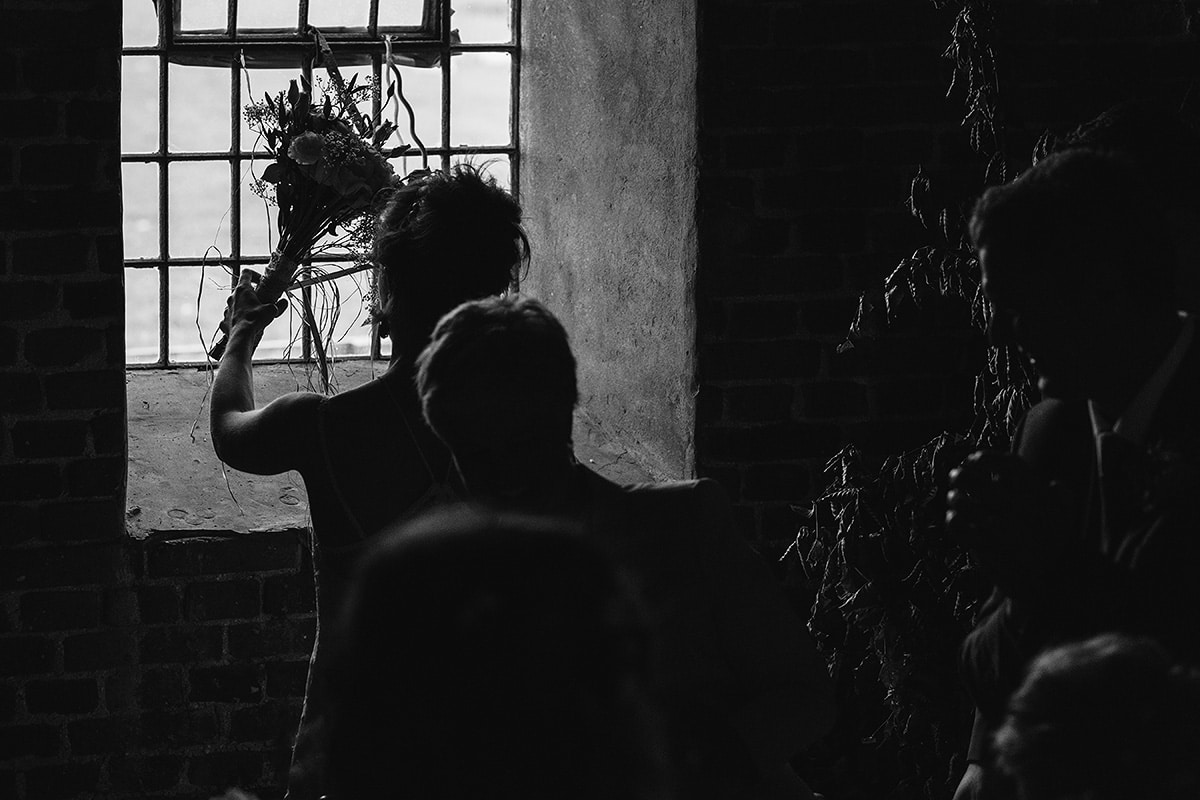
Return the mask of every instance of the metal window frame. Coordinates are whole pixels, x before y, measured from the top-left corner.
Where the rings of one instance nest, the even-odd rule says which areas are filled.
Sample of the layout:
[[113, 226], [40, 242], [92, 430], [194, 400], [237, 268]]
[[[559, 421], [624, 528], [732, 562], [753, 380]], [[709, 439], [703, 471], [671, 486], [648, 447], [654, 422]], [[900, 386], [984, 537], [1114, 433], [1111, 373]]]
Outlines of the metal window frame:
[[[230, 254], [221, 261], [232, 268], [231, 289], [243, 267], [267, 264], [269, 257], [241, 255], [241, 169], [246, 160], [272, 158], [268, 151], [242, 149], [240, 121], [243, 103], [242, 66], [261, 67], [301, 65], [300, 69], [311, 81], [312, 38], [306, 35], [309, 0], [298, 0], [297, 29], [238, 31], [235, 24], [239, 0], [227, 0], [227, 25], [224, 31], [180, 32], [178, 8], [183, 0], [158, 0], [158, 42], [152, 47], [122, 47], [122, 55], [157, 58], [159, 103], [158, 146], [154, 152], [122, 153], [121, 162], [158, 165], [158, 255], [153, 258], [125, 259], [124, 269], [156, 269], [159, 277], [159, 358], [154, 362], [126, 363], [126, 369], [155, 369], [208, 366], [208, 361], [173, 361], [170, 357], [170, 267], [198, 267], [206, 264], [203, 258], [169, 256], [170, 164], [187, 162], [228, 163], [230, 171]], [[461, 43], [451, 27], [452, 0], [425, 0], [422, 26], [381, 28], [378, 24], [379, 0], [370, 0], [368, 29], [321, 29], [342, 66], [370, 66], [378, 87], [372, 100], [372, 112], [378, 114], [385, 47], [380, 37], [386, 33], [394, 36], [393, 48], [408, 55], [423, 54], [441, 70], [441, 142], [425, 146], [431, 163], [447, 170], [456, 156], [493, 155], [508, 157], [510, 192], [520, 201], [519, 133], [520, 29], [521, 0], [509, 0], [510, 41], [506, 43]], [[452, 146], [451, 141], [451, 60], [455, 54], [475, 52], [507, 53], [510, 57], [509, 142], [505, 146]], [[168, 143], [170, 85], [168, 77], [170, 64], [205, 65], [230, 71], [230, 146], [227, 151], [171, 152]], [[256, 359], [257, 364], [312, 362], [311, 333], [304, 328], [301, 357]], [[370, 354], [339, 356], [338, 360], [380, 359], [380, 339], [373, 325]], [[302, 303], [311, 308], [311, 288], [301, 289]]]

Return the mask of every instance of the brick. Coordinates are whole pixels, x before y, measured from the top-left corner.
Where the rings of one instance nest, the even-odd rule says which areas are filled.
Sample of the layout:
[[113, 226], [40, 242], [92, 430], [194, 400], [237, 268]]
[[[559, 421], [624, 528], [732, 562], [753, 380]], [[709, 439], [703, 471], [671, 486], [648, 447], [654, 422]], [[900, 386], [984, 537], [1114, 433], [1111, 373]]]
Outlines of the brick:
[[234, 625], [228, 627], [229, 652], [232, 657], [240, 659], [260, 659], [293, 655], [304, 656], [311, 654], [315, 636], [315, 619], [284, 619], [261, 623]]
[[169, 709], [181, 706], [185, 699], [184, 678], [182, 670], [176, 666], [149, 668], [143, 671], [137, 689], [138, 699], [142, 708], [149, 710]]
[[45, 237], [17, 239], [13, 244], [13, 262], [14, 270], [17, 274], [32, 275], [62, 275], [87, 271], [90, 250], [92, 242], [90, 237], [79, 235], [65, 235], [59, 234]]
[[[108, 457], [106, 458], [92, 458], [69, 463], [64, 470], [67, 483], [68, 494], [73, 497], [105, 497], [116, 498], [125, 484], [126, 470], [126, 463], [124, 459]], [[122, 515], [115, 499], [107, 502], [92, 503], [94, 514], [91, 521], [94, 525], [96, 519], [106, 516], [120, 520]], [[90, 535], [84, 538], [95, 538]]]
[[811, 457], [826, 458], [838, 449], [842, 441], [841, 430], [835, 425], [800, 423], [787, 423], [733, 428], [711, 427], [701, 432], [697, 455], [707, 463], [735, 463], [783, 460], [791, 461]]
[[710, 295], [714, 293], [748, 295], [775, 294], [788, 294], [837, 288], [844, 283], [844, 267], [837, 256], [818, 256], [771, 258], [713, 258], [705, 260], [702, 253], [701, 279]]
[[56, 306], [58, 299], [58, 287], [53, 283], [41, 281], [13, 281], [6, 283], [4, 291], [0, 295], [0, 319], [10, 320], [23, 320], [39, 318], [51, 312]]
[[849, 210], [838, 212], [816, 212], [802, 215], [796, 223], [800, 246], [805, 252], [815, 253], [842, 254], [863, 249], [866, 244], [866, 220], [861, 212]]
[[83, 98], [70, 100], [66, 108], [66, 135], [86, 138], [93, 141], [118, 140], [120, 133], [120, 102], [114, 99], [95, 100]]
[[315, 584], [311, 573], [302, 572], [296, 575], [278, 575], [265, 578], [263, 585], [263, 612], [268, 615], [277, 616], [311, 613], [316, 612], [315, 591]]
[[796, 340], [775, 340], [749, 343], [716, 343], [701, 346], [700, 365], [702, 379], [706, 381], [814, 377], [821, 366], [821, 349], [819, 344], [810, 341]]
[[[701, 225], [702, 235], [709, 237], [710, 241], [701, 240], [701, 252], [713, 247], [717, 253], [750, 256], [767, 256], [780, 255], [788, 248], [790, 241], [790, 229], [786, 220], [768, 219], [756, 219], [729, 213], [721, 213], [722, 224]], [[705, 212], [711, 216], [711, 209]]]
[[19, 156], [20, 166], [19, 180], [25, 187], [58, 186], [94, 183], [98, 152], [95, 144], [62, 144], [28, 145], [21, 149]]
[[264, 778], [265, 755], [260, 753], [241, 751], [211, 753], [192, 757], [188, 762], [187, 777], [189, 782], [199, 787], [221, 790], [231, 786], [253, 786]]
[[726, 418], [734, 422], [784, 422], [791, 419], [794, 391], [790, 386], [775, 384], [757, 386], [731, 387], [726, 391]]
[[[45, 232], [61, 232], [64, 218], [76, 222], [75, 228], [116, 227], [121, 224], [121, 201], [119, 192], [114, 188], [101, 188], [84, 189], [79, 187], [72, 189], [24, 189], [20, 191], [0, 192], [0, 213], [6, 215], [9, 229], [14, 231]], [[29, 274], [44, 274], [51, 270], [82, 271], [82, 265], [58, 265], [50, 264]]]
[[38, 523], [38, 509], [31, 505], [0, 504], [0, 519], [5, 523], [0, 529], [0, 546], [12, 546], [26, 542], [38, 536], [40, 532], [40, 527]]
[[32, 768], [25, 773], [25, 783], [27, 795], [42, 800], [65, 800], [82, 796], [90, 796], [95, 792], [100, 778], [101, 764], [98, 762], [83, 764], [74, 763]]
[[[124, 535], [118, 523], [121, 519], [120, 507], [115, 496], [122, 482], [124, 464], [120, 466], [121, 476], [108, 483], [105, 491], [91, 491], [86, 493], [110, 495], [109, 499], [100, 500], [56, 502], [44, 505], [41, 510], [40, 521], [42, 538], [48, 542], [79, 542], [99, 540], [108, 540]], [[92, 462], [77, 462], [68, 466], [67, 471], [72, 494], [83, 494], [75, 488], [79, 479], [70, 477], [73, 469], [82, 463], [85, 469], [91, 469]]]
[[141, 715], [138, 721], [137, 730], [139, 737], [139, 746], [150, 750], [166, 748], [175, 749], [193, 746], [210, 746], [218, 739], [219, 723], [218, 714], [215, 708], [210, 707], [205, 709], [155, 711]]
[[882, 165], [913, 165], [920, 164], [932, 158], [935, 142], [934, 134], [927, 130], [892, 130], [871, 135], [866, 140], [864, 151], [867, 163]]
[[855, 318], [858, 305], [858, 297], [848, 296], [825, 297], [802, 303], [802, 319], [805, 330], [810, 334], [841, 337], [846, 335]]
[[105, 317], [115, 317], [121, 315], [125, 300], [124, 288], [119, 280], [103, 280], [71, 284], [64, 287], [63, 306], [74, 320], [86, 320]]
[[139, 617], [142, 624], [169, 623], [178, 621], [181, 617], [181, 606], [178, 592], [174, 586], [163, 585], [161, 586], [139, 586], [137, 590]]
[[235, 709], [231, 715], [230, 730], [230, 737], [232, 741], [240, 743], [257, 742], [270, 742], [276, 744], [289, 745], [295, 736], [300, 717], [301, 705], [297, 702], [271, 702], [252, 706]]
[[741, 499], [741, 474], [740, 469], [733, 467], [718, 467], [707, 465], [697, 465], [697, 471], [698, 477], [711, 478], [719, 482], [730, 498], [735, 501]]
[[85, 422], [74, 420], [55, 420], [53, 421], [23, 421], [12, 426], [11, 433], [14, 454], [19, 458], [43, 458], [61, 456], [80, 455], [87, 445], [87, 427]]
[[[804, 520], [799, 511], [789, 503], [782, 505], [768, 505], [763, 507], [760, 520], [760, 527], [764, 540], [785, 542], [789, 544], [795, 540], [795, 536]], [[811, 600], [804, 608], [803, 614], [811, 607]]]
[[696, 399], [696, 415], [697, 423], [702, 425], [719, 421], [724, 417], [724, 395], [723, 390], [710, 384], [702, 384], [699, 388]]
[[143, 630], [140, 641], [141, 662], [145, 664], [174, 663], [191, 663], [221, 659], [223, 648], [223, 632], [220, 626], [181, 626], [179, 627], [151, 628]]
[[749, 178], [740, 176], [710, 176], [701, 176], [699, 183], [700, 202], [706, 206], [729, 207], [745, 209], [752, 209], [755, 204], [754, 193], [755, 181]]
[[111, 669], [131, 665], [135, 659], [134, 640], [128, 633], [103, 631], [69, 636], [63, 640], [64, 670], [69, 672]]
[[124, 456], [126, 440], [125, 436], [126, 432], [125, 413], [123, 409], [120, 413], [97, 414], [90, 422], [90, 427], [94, 451], [98, 455], [116, 454]]
[[0, 753], [3, 753], [6, 759], [16, 759], [24, 756], [51, 757], [58, 755], [61, 750], [60, 731], [58, 727], [47, 725], [26, 725], [0, 728]]
[[7, 676], [44, 674], [54, 671], [56, 650], [54, 641], [46, 638], [26, 636], [9, 636], [0, 639], [0, 673]]
[[[943, 92], [953, 74], [953, 66], [943, 58], [941, 49], [928, 46], [894, 46], [873, 49], [875, 80], [882, 84], [887, 84], [903, 82], [925, 84], [933, 91]], [[1009, 62], [1005, 59], [1006, 73]]]
[[[862, 162], [865, 150], [865, 140], [863, 130], [855, 128], [829, 128], [799, 133], [795, 138], [796, 163], [805, 166], [829, 167], [836, 166], [853, 166]], [[775, 133], [771, 138], [777, 143], [780, 133]]]
[[787, 163], [788, 153], [786, 145], [781, 149], [780, 136], [775, 133], [744, 133], [726, 135], [722, 143], [722, 148], [726, 155], [726, 167], [739, 170], [770, 168], [777, 168]]
[[286, 531], [278, 533], [259, 533], [226, 540], [191, 540], [157, 543], [148, 548], [148, 577], [153, 578], [295, 569], [298, 565], [300, 545], [295, 533]]
[[859, 384], [842, 381], [831, 381], [805, 386], [802, 391], [803, 401], [802, 416], [809, 419], [821, 419], [865, 416], [868, 410], [867, 392], [865, 387]]
[[37, 632], [46, 631], [60, 631], [94, 627], [100, 621], [101, 597], [98, 592], [84, 591], [62, 591], [58, 592], [33, 592], [24, 594], [20, 599], [19, 605], [22, 628], [27, 631]]
[[16, 716], [17, 702], [17, 690], [16, 686], [5, 684], [0, 684], [0, 723], [6, 724], [14, 721]]
[[95, 679], [76, 679], [68, 680], [31, 681], [25, 685], [26, 708], [32, 713], [80, 714], [94, 711], [99, 703], [99, 690]]
[[260, 668], [251, 664], [234, 664], [225, 666], [193, 668], [189, 674], [191, 688], [187, 698], [193, 702], [257, 702], [263, 698], [263, 679]]
[[9, 121], [6, 125], [6, 136], [12, 139], [45, 138], [55, 135], [59, 131], [60, 111], [60, 104], [51, 98], [41, 97], [5, 101], [6, 117]]
[[12, 184], [15, 173], [14, 164], [14, 148], [7, 145], [0, 145], [0, 187]]
[[747, 468], [744, 481], [743, 496], [746, 500], [760, 501], [766, 500], [798, 502], [807, 496], [811, 488], [809, 471], [805, 466], [796, 464], [751, 465]]
[[0, 412], [6, 413], [35, 411], [41, 408], [43, 403], [41, 384], [38, 374], [32, 373], [10, 373], [5, 374], [0, 381]]
[[0, 587], [9, 587], [18, 584], [25, 588], [77, 587], [89, 585], [109, 585], [117, 583], [127, 572], [123, 549], [110, 544], [59, 546], [8, 551], [0, 562]]
[[798, 326], [798, 308], [796, 302], [786, 301], [743, 301], [729, 304], [727, 336], [730, 340], [739, 340], [786, 337], [796, 333]]
[[260, 591], [259, 582], [252, 580], [228, 581], [191, 584], [186, 587], [184, 595], [184, 605], [186, 618], [194, 621], [202, 621], [220, 619], [243, 619], [257, 616], [260, 612]]
[[17, 364], [20, 346], [20, 338], [17, 331], [7, 328], [0, 328], [0, 366], [8, 366]]
[[98, 46], [102, 43], [93, 39], [81, 47], [71, 49], [71, 59], [47, 58], [42, 50], [25, 51], [21, 59], [21, 68], [27, 88], [39, 94], [60, 92], [83, 93], [109, 90], [117, 84], [116, 78], [119, 68], [119, 58], [115, 53], [114, 43], [108, 41], [102, 49]]
[[108, 773], [110, 785], [113, 791], [136, 793], [140, 796], [147, 792], [151, 792], [172, 789], [179, 783], [183, 771], [184, 759], [181, 755], [137, 756], [122, 756], [111, 758], [108, 762]]
[[95, 240], [99, 271], [103, 274], [119, 276], [123, 274], [124, 264], [123, 238], [119, 236], [112, 236], [98, 235]]
[[270, 663], [266, 665], [267, 693], [270, 698], [302, 698], [305, 693], [309, 665], [307, 660], [299, 661]]
[[25, 357], [32, 364], [40, 366], [69, 366], [86, 363], [102, 353], [104, 349], [104, 333], [102, 329], [77, 327], [64, 327], [52, 329], [31, 331], [26, 337], [25, 348]]
[[939, 413], [943, 408], [944, 381], [934, 379], [905, 379], [901, 378], [885, 382], [872, 387], [871, 391], [874, 396], [877, 412], [883, 417], [927, 416], [931, 413]]

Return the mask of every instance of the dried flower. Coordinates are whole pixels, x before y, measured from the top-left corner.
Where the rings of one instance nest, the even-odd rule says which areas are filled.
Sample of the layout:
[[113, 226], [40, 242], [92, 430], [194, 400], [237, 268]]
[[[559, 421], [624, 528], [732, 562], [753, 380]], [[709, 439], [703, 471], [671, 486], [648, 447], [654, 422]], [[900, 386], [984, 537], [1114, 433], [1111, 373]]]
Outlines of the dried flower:
[[321, 160], [324, 148], [324, 140], [321, 135], [313, 132], [305, 132], [295, 137], [289, 146], [287, 154], [289, 158], [302, 165], [312, 165], [317, 163]]

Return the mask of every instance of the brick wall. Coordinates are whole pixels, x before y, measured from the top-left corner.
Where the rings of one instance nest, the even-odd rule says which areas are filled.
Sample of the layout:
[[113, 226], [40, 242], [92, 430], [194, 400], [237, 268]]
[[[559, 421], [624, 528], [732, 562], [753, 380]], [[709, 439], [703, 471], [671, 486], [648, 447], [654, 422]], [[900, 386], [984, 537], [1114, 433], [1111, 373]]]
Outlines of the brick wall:
[[1, 6], [0, 97], [5, 109], [0, 153], [0, 798], [207, 797], [233, 785], [256, 789], [266, 798], [279, 796], [299, 711], [314, 625], [311, 570], [303, 533], [289, 532], [230, 539], [134, 542], [126, 533], [124, 511], [126, 442], [119, 141], [120, 4], [109, 0], [5, 1]]
[[[745, 528], [771, 543], [787, 543], [800, 522], [792, 507], [823, 486], [822, 464], [845, 442], [878, 456], [915, 446], [969, 415], [973, 376], [983, 345], [959, 335], [910, 332], [838, 355], [861, 290], [876, 286], [915, 247], [933, 242], [905, 210], [910, 180], [922, 164], [944, 202], [968, 209], [984, 170], [968, 145], [960, 93], [946, 98], [953, 65], [940, 56], [950, 41], [954, 2], [939, 10], [931, 0], [708, 0], [700, 3], [700, 185], [698, 472], [720, 479], [734, 496]], [[1185, 32], [1184, 10], [1173, 0], [999, 2], [996, 39], [1005, 127], [1014, 157], [1025, 158], [1046, 126], [1063, 131], [1120, 101], [1144, 94], [1181, 99], [1196, 73], [1196, 44]]]

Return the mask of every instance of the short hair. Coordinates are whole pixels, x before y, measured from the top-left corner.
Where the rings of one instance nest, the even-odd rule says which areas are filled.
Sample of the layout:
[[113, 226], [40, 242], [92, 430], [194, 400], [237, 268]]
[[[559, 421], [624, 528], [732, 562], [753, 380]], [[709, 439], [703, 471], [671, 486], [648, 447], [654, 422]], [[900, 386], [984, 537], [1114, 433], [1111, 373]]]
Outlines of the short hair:
[[648, 701], [650, 642], [639, 610], [620, 573], [599, 547], [565, 521], [497, 513], [464, 506], [444, 509], [384, 533], [366, 553], [349, 592], [330, 661], [330, 724], [327, 741], [331, 780], [339, 798], [410, 797], [431, 800], [473, 797], [577, 798], [644, 797], [658, 778], [658, 724]]
[[[1097, 800], [1138, 797], [1195, 797], [1200, 784], [1196, 755], [1200, 750], [1200, 681], [1194, 673], [1174, 664], [1164, 649], [1150, 639], [1110, 634], [1048, 650], [1034, 661], [1023, 684], [1010, 699], [1007, 718], [994, 737], [997, 766], [1020, 785], [1023, 797], [1032, 800], [1063, 797], [1091, 790]], [[1169, 787], [1186, 787], [1190, 790], [1181, 796], [1169, 793]]]
[[573, 411], [578, 399], [575, 362], [564, 327], [541, 302], [527, 296], [514, 294], [464, 303], [440, 320], [427, 347], [417, 359], [417, 389], [428, 424], [441, 436], [453, 426], [452, 411], [462, 400], [477, 396], [487, 396], [497, 424], [520, 419], [535, 420], [545, 428], [546, 438], [570, 442]]
[[1191, 120], [1176, 108], [1162, 101], [1143, 99], [1119, 103], [1061, 137], [1055, 145], [1055, 151], [1080, 148], [1118, 151], [1138, 164], [1152, 192], [1166, 208], [1197, 208], [1200, 204], [1200, 195], [1195, 191], [1200, 182], [1200, 136]]
[[448, 172], [437, 171], [394, 192], [377, 218], [373, 256], [386, 272], [393, 291], [409, 292], [421, 298], [421, 304], [413, 304], [425, 318], [413, 322], [427, 332], [448, 311], [465, 300], [498, 294], [508, 290], [522, 265], [529, 263], [529, 241], [522, 227], [522, 211], [515, 199], [479, 167], [468, 163], [454, 165]]
[[1154, 200], [1136, 166], [1116, 153], [1083, 149], [1073, 149], [1049, 155], [1009, 184], [988, 189], [977, 203], [969, 227], [974, 246], [987, 249], [1009, 276], [1045, 279], [1058, 289], [1069, 289], [1091, 280], [1099, 269], [1118, 279], [1130, 298], [1154, 304], [1169, 302], [1173, 293], [1174, 244], [1162, 207]]

